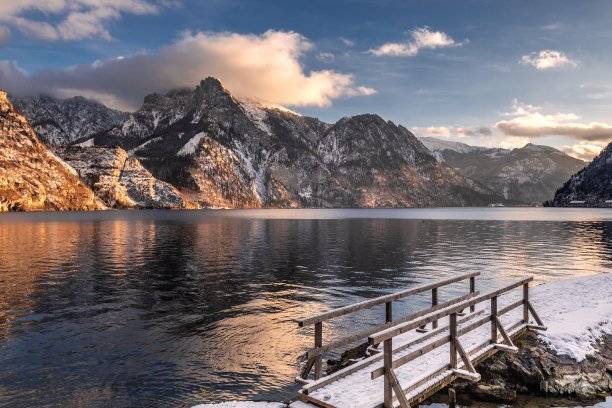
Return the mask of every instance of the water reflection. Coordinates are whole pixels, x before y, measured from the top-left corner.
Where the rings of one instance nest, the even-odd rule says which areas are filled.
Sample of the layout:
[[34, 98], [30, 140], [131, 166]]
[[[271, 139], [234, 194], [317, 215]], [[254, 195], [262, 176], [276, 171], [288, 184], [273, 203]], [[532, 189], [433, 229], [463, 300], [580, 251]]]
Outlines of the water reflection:
[[[590, 220], [587, 214], [578, 214], [577, 221], [515, 221], [516, 213], [511, 213], [511, 220], [460, 220], [461, 209], [447, 220], [402, 219], [397, 217], [364, 218], [361, 211], [341, 210], [308, 219], [303, 212], [266, 211], [273, 216], [246, 217], [244, 212], [124, 212], [56, 214], [12, 214], [0, 218], [0, 367], [0, 405], [176, 406], [225, 397], [281, 399], [294, 395], [295, 357], [311, 344], [310, 332], [297, 329], [294, 319], [400, 288], [472, 271], [481, 271], [480, 289], [492, 288], [533, 273], [539, 282], [579, 275], [612, 271], [612, 222], [600, 213]], [[353, 321], [338, 319], [326, 328], [327, 337], [358, 328]], [[398, 313], [404, 313], [429, 301], [424, 295], [398, 305]], [[382, 308], [360, 314], [363, 325], [381, 322]], [[466, 289], [460, 283], [440, 293], [441, 301]]]

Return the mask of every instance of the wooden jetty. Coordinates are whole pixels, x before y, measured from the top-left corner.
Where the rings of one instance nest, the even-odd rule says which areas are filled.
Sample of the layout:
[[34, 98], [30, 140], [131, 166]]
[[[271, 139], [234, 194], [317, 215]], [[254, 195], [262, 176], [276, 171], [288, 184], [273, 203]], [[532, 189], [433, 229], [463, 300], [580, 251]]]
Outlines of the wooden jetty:
[[[481, 380], [474, 366], [499, 351], [514, 353], [518, 351], [512, 340], [528, 329], [547, 330], [529, 300], [529, 284], [534, 278], [526, 278], [496, 290], [482, 294], [476, 290], [476, 278], [480, 273], [471, 273], [367, 300], [299, 320], [300, 327], [314, 325], [314, 348], [307, 351], [307, 361], [298, 379], [304, 386], [298, 393], [298, 399], [313, 405], [326, 408], [363, 407], [397, 407], [408, 408], [416, 405], [458, 378], [474, 381]], [[325, 343], [323, 339], [323, 323], [328, 320], [385, 304], [384, 323]], [[368, 340], [370, 356], [327, 376], [323, 376], [323, 356], [325, 352]], [[405, 316], [393, 317], [393, 302], [410, 296], [431, 291], [431, 306]], [[462, 281], [469, 281], [469, 291], [465, 294], [439, 303], [439, 292], [445, 286]], [[522, 294], [514, 290], [522, 288]]]

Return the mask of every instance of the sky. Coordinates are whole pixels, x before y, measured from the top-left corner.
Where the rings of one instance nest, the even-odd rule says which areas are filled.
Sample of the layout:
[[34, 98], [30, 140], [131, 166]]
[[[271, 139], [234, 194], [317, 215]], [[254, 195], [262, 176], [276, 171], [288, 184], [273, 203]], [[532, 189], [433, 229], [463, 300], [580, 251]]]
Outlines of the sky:
[[415, 134], [485, 146], [520, 147], [529, 142], [553, 146], [588, 161], [612, 140], [612, 2], [605, 0], [584, 2], [560, 0], [550, 1], [420, 0], [416, 1], [364, 0], [343, 1], [167, 0], [13, 0], [0, 2], [0, 88], [16, 95], [86, 96], [121, 110], [137, 110], [146, 94], [194, 86], [209, 75], [219, 78], [227, 89], [237, 96], [283, 105], [302, 114], [333, 122], [344, 116], [371, 112], [410, 128]]

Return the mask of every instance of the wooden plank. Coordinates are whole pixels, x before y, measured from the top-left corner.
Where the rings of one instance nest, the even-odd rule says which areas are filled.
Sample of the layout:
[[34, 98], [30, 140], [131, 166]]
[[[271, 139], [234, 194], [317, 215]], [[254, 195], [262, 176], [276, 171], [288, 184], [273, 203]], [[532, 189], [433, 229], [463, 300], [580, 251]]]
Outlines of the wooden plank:
[[[434, 331], [432, 331], [423, 336], [404, 344], [396, 348], [393, 352], [396, 354], [414, 345], [429, 339], [449, 329], [449, 325], [445, 325], [440, 327]], [[460, 324], [470, 320], [480, 315], [485, 312], [483, 310], [479, 310], [473, 314], [468, 315], [468, 316], [458, 320], [458, 324]]]
[[457, 352], [456, 348], [457, 338], [457, 314], [453, 312], [450, 316], [450, 326], [449, 330], [450, 336], [449, 335], [450, 345], [450, 365], [451, 369], [457, 369]]
[[[472, 293], [476, 291], [475, 286], [475, 277], [471, 277], [470, 280], [470, 293]], [[475, 310], [475, 305], [471, 305], [470, 308], [470, 312], [472, 312], [472, 314]]]
[[386, 339], [402, 334], [428, 323], [434, 320], [438, 320], [451, 314], [456, 313], [469, 306], [474, 305], [500, 295], [533, 280], [533, 278], [529, 277], [500, 289], [484, 294], [463, 302], [455, 306], [443, 310], [439, 312], [426, 315], [419, 319], [394, 326], [371, 335], [369, 339], [370, 344], [376, 344], [380, 343]]
[[392, 408], [393, 394], [393, 380], [394, 374], [392, 370], [392, 340], [394, 340], [390, 338], [386, 339], [383, 345], [384, 371], [384, 404], [385, 408]]
[[389, 323], [393, 321], [393, 303], [391, 302], [387, 302], [386, 305], [385, 310], [386, 308], [386, 323]]
[[499, 331], [507, 345], [511, 347], [515, 348], [515, 346], [511, 339], [506, 332], [501, 322], [497, 316], [496, 319], [496, 324]]
[[480, 272], [475, 272], [428, 284], [422, 285], [417, 287], [367, 300], [340, 308], [335, 309], [310, 317], [298, 320], [299, 327], [302, 327], [333, 318], [345, 315], [360, 310], [403, 298], [412, 295], [428, 291], [434, 288], [457, 282], [480, 275]]
[[540, 331], [547, 331], [547, 326], [535, 325], [531, 324], [527, 324], [527, 328]]
[[491, 340], [493, 343], [497, 343], [497, 296], [491, 298], [491, 304], [490, 308], [491, 316], [491, 327], [490, 325], [491, 333]]
[[516, 354], [519, 351], [517, 347], [515, 346], [509, 346], [505, 344], [499, 343], [497, 343], [493, 345], [494, 348], [501, 351], [508, 352], [512, 354]]
[[458, 352], [461, 357], [463, 362], [465, 366], [468, 370], [469, 371], [473, 373], [477, 373], [469, 357], [465, 351], [461, 343], [458, 339], [459, 338], [455, 338], [455, 345]]
[[297, 394], [297, 398], [303, 402], [309, 403], [322, 408], [337, 408], [334, 406], [326, 403], [310, 396], [306, 394], [299, 392]]
[[308, 376], [313, 367], [315, 363], [315, 359], [314, 357], [312, 358], [308, 358], [308, 359], [300, 374], [300, 377], [306, 380], [308, 379]]
[[[396, 397], [399, 402], [401, 408], [410, 408], [410, 405], [393, 370], [390, 368], [389, 373], [390, 380], [393, 390], [395, 391]], [[391, 398], [388, 408], [393, 408], [393, 401]]]
[[456, 369], [452, 369], [453, 373], [458, 377], [469, 381], [476, 382], [480, 381], [481, 377], [479, 373], [466, 370]]
[[354, 342], [358, 340], [366, 338], [374, 333], [393, 327], [396, 325], [406, 322], [445, 308], [472, 298], [478, 295], [478, 291], [474, 294], [468, 294], [448, 301], [438, 305], [400, 318], [392, 322], [386, 323], [383, 325], [367, 329], [355, 334], [339, 339], [333, 341], [321, 347], [312, 349], [307, 351], [308, 358], [320, 355], [328, 351]]
[[527, 282], [523, 287], [523, 319], [524, 323], [528, 324], [529, 322], [529, 312], [528, 308], [529, 296], [529, 285]]
[[[322, 322], [317, 322], [315, 325], [315, 348], [320, 348], [322, 345], [322, 335], [323, 337], [322, 328]], [[315, 358], [315, 380], [320, 379], [322, 374], [322, 356], [318, 354]]]
[[[438, 290], [437, 288], [433, 288], [432, 291], [432, 307], [438, 305]], [[438, 321], [436, 320], [435, 319], [432, 323], [432, 329], [436, 329], [438, 326]]]
[[[305, 393], [310, 393], [329, 384], [354, 373], [360, 370], [364, 367], [372, 364], [383, 359], [383, 354], [378, 351], [379, 354], [369, 357], [349, 366], [319, 380], [309, 382], [303, 389]], [[414, 345], [429, 339], [434, 336], [438, 335], [444, 331], [448, 330], [449, 326], [445, 325], [427, 334], [400, 346], [394, 349], [392, 353], [396, 354], [409, 348]], [[470, 320], [484, 313], [484, 310], [480, 310], [462, 319], [458, 319], [458, 324], [460, 324]], [[314, 364], [314, 358], [311, 363]]]
[[[417, 358], [447, 343], [451, 340], [449, 336], [446, 336], [440, 339], [439, 339], [434, 342], [430, 343], [423, 347], [399, 358], [392, 363], [392, 368], [396, 369]], [[371, 375], [371, 379], [375, 379], [379, 377], [384, 374], [384, 367], [380, 367], [372, 371]]]
[[532, 315], [538, 324], [538, 325], [546, 327], [532, 305], [531, 302], [527, 301], [527, 305]]

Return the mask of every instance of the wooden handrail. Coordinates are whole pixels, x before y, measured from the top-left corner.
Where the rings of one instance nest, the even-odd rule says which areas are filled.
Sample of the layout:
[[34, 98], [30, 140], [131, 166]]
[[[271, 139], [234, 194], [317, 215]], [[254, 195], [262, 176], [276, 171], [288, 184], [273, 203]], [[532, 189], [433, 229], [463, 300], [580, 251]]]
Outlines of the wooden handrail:
[[441, 311], [432, 313], [418, 319], [394, 326], [369, 336], [369, 344], [379, 344], [385, 341], [436, 320], [443, 318], [452, 314], [457, 313], [466, 308], [484, 301], [489, 300], [502, 294], [532, 281], [534, 277], [529, 277], [500, 289], [484, 294], [463, 302], [459, 304]]
[[424, 285], [398, 292], [363, 301], [358, 303], [338, 308], [310, 317], [297, 320], [300, 327], [306, 326], [355, 312], [364, 309], [385, 303], [391, 302], [408, 296], [424, 292], [443, 286], [471, 278], [479, 276], [481, 272], [475, 272]]

